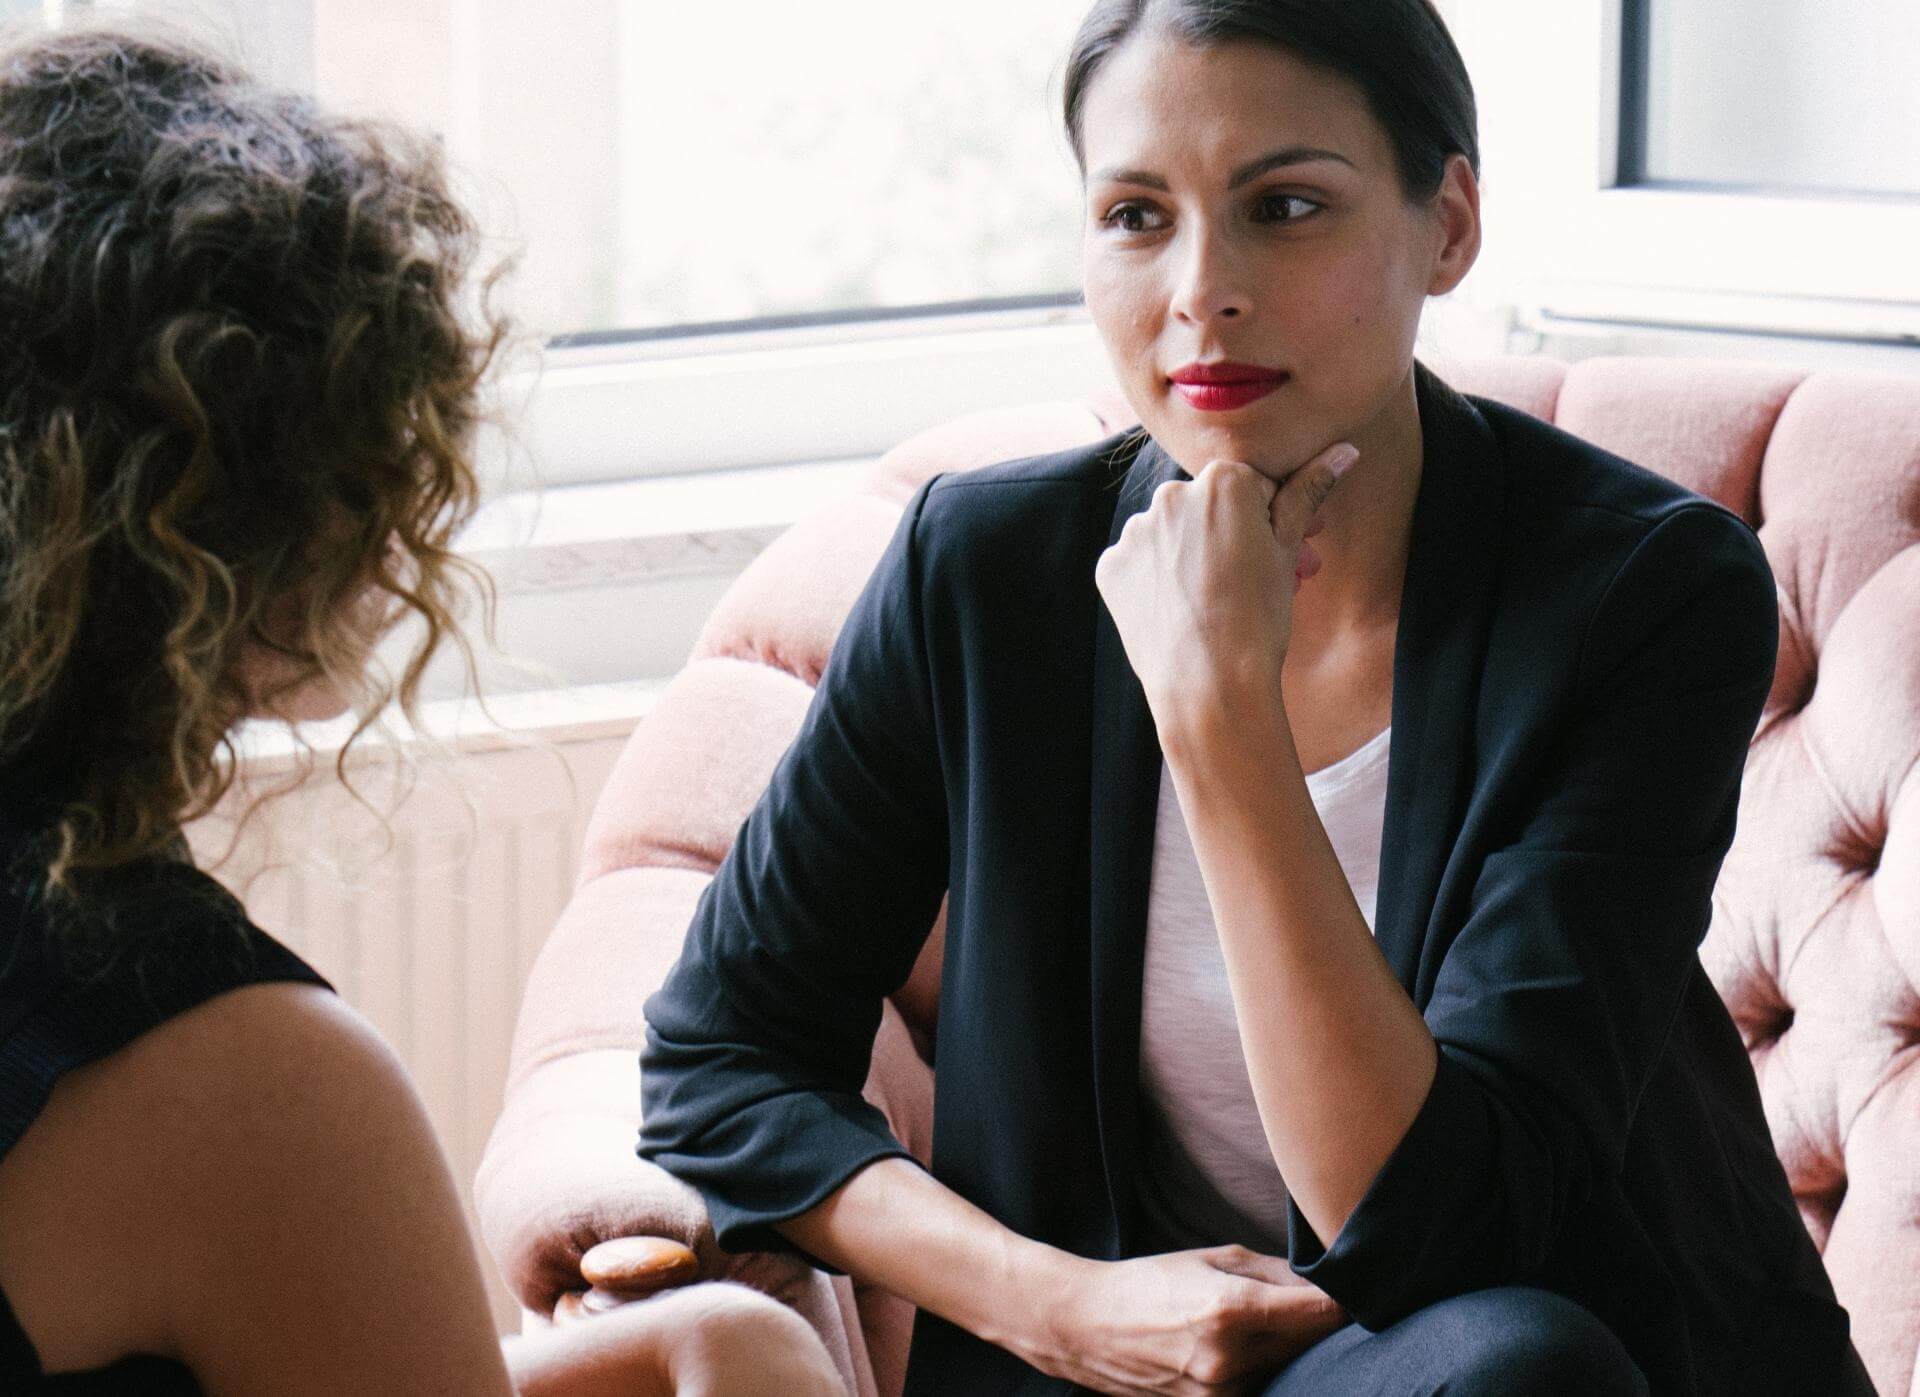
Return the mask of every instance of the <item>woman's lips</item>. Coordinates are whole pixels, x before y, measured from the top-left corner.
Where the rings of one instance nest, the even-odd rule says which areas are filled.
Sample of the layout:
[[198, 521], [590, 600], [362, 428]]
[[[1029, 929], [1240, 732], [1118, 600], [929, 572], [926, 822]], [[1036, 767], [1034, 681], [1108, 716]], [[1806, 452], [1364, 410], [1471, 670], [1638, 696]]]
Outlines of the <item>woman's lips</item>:
[[1173, 388], [1191, 407], [1204, 412], [1228, 412], [1243, 408], [1269, 395], [1284, 385], [1291, 376], [1286, 371], [1233, 363], [1190, 364], [1168, 376]]

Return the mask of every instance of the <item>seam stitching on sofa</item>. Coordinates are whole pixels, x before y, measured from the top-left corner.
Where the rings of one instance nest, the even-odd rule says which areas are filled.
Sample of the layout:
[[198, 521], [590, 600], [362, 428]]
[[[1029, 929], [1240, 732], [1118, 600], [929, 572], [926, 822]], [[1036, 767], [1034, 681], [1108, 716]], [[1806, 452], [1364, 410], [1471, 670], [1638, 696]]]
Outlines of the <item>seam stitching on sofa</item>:
[[1817, 375], [1807, 372], [1791, 384], [1780, 398], [1766, 427], [1754, 475], [1753, 500], [1754, 527], [1757, 532], [1767, 521], [1762, 502], [1761, 482], [1768, 469], [1778, 429], [1788, 407], [1806, 384]]
[[1554, 383], [1552, 387], [1547, 416], [1543, 419], [1551, 425], [1558, 426], [1559, 409], [1566, 385], [1573, 372], [1573, 365], [1566, 360], [1554, 360], [1561, 365], [1563, 370]]

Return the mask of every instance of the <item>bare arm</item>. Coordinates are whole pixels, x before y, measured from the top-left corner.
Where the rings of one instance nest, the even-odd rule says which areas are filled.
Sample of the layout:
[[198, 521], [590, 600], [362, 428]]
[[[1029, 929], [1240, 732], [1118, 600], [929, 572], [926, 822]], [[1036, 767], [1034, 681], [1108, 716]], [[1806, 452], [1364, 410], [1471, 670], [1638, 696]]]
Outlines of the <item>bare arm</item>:
[[1250, 1374], [1270, 1372], [1346, 1322], [1344, 1312], [1317, 1288], [1294, 1281], [1285, 1262], [1230, 1246], [1111, 1262], [1092, 1261], [1022, 1237], [905, 1160], [890, 1157], [868, 1165], [817, 1207], [779, 1226], [781, 1233], [821, 1260], [873, 1282], [1008, 1351], [1043, 1372], [1104, 1393], [1207, 1394], [1235, 1389]]
[[1076, 1266], [1091, 1264], [1020, 1236], [907, 1160], [889, 1157], [867, 1166], [818, 1206], [780, 1226], [781, 1233], [816, 1258], [879, 1286], [993, 1343], [1020, 1351], [1025, 1327], [1017, 1317], [1034, 1315], [1070, 1278]]
[[1272, 692], [1224, 693], [1216, 704], [1196, 705], [1186, 726], [1163, 725], [1163, 747], [1216, 919], [1254, 1096], [1270, 1150], [1300, 1210], [1321, 1238], [1335, 1238], [1422, 1108], [1435, 1075], [1437, 1050], [1432, 1034], [1378, 948], [1313, 805], [1276, 683]]

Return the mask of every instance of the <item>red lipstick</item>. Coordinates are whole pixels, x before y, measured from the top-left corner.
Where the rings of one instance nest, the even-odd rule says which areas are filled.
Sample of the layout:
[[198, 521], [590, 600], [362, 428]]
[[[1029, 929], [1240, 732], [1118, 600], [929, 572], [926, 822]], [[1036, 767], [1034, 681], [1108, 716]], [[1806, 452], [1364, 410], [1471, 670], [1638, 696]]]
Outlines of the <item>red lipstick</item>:
[[1285, 384], [1291, 376], [1287, 371], [1229, 361], [1188, 364], [1169, 375], [1169, 379], [1181, 397], [1192, 407], [1205, 412], [1228, 412], [1243, 408], [1267, 396]]

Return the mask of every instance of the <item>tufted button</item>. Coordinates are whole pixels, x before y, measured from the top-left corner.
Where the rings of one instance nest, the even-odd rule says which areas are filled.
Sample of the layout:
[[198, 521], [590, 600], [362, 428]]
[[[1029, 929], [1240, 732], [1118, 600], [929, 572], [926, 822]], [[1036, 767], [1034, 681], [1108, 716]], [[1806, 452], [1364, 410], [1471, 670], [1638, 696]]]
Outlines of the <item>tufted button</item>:
[[1794, 1024], [1795, 1012], [1772, 983], [1756, 980], [1746, 980], [1723, 998], [1749, 1053], [1757, 1056], [1770, 1050]]
[[1909, 986], [1907, 991], [1902, 997], [1902, 1002], [1892, 1018], [1892, 1024], [1900, 1040], [1896, 1052], [1905, 1052], [1920, 1045], [1920, 992]]
[[1886, 841], [1885, 832], [1841, 831], [1826, 856], [1850, 876], [1870, 878], [1879, 871]]

